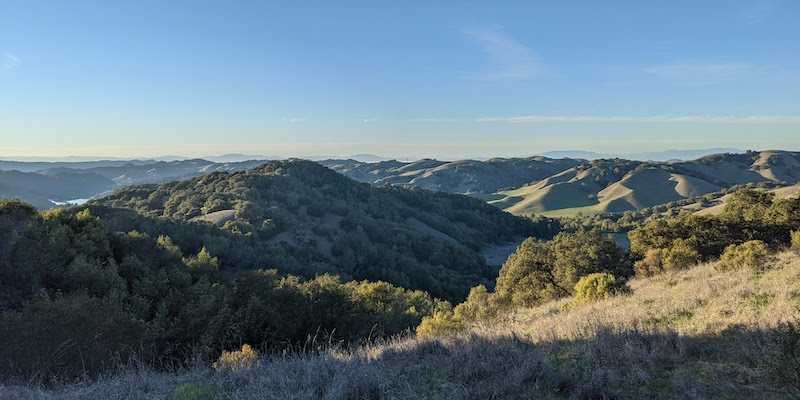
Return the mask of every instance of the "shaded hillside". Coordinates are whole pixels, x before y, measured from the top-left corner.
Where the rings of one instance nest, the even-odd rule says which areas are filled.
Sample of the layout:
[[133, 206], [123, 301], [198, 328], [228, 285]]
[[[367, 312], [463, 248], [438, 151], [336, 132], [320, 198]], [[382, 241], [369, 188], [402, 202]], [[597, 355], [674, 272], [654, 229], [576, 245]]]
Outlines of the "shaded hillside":
[[490, 203], [518, 215], [537, 213], [554, 216], [561, 215], [615, 213], [646, 208], [666, 203], [693, 198], [743, 184], [787, 185], [800, 182], [800, 153], [781, 151], [766, 151], [737, 154], [723, 154], [704, 157], [693, 161], [670, 163], [639, 162], [622, 160], [597, 160], [585, 165], [576, 167], [534, 183], [512, 190], [502, 191], [492, 198]]
[[75, 199], [87, 199], [112, 190], [117, 187], [136, 184], [165, 182], [169, 180], [186, 179], [217, 171], [234, 171], [247, 169], [260, 165], [263, 161], [249, 161], [230, 163], [216, 163], [204, 160], [197, 159], [166, 162], [149, 160], [74, 162], [61, 162], [57, 163], [0, 161], [0, 199], [20, 199], [42, 209], [53, 207], [56, 204], [50, 201], [63, 202]]
[[54, 168], [66, 168], [79, 170], [97, 167], [124, 166], [130, 164], [138, 165], [156, 162], [153, 160], [107, 160], [85, 161], [67, 161], [59, 162], [37, 161], [24, 161], [0, 160], [0, 171], [9, 171], [36, 172]]
[[449, 162], [427, 159], [411, 162], [388, 161], [375, 163], [363, 163], [351, 160], [325, 160], [320, 163], [358, 181], [381, 185], [395, 185], [408, 186], [443, 192], [466, 194], [481, 197], [505, 188], [511, 188], [533, 182], [580, 164], [581, 160], [565, 159], [552, 159], [544, 157], [532, 157], [528, 158], [496, 158], [485, 161], [467, 160]]
[[63, 171], [54, 171], [47, 175], [35, 173], [30, 173], [15, 171], [0, 171], [0, 199], [21, 199], [32, 204], [38, 208], [42, 209], [54, 206], [56, 202], [64, 202], [75, 199], [84, 199], [103, 192], [111, 190], [114, 186], [114, 182], [100, 175], [90, 172], [65, 170]]
[[[269, 162], [253, 170], [230, 173], [214, 173], [189, 180], [164, 184], [129, 187], [91, 203], [93, 212], [104, 217], [117, 231], [139, 230], [152, 234], [168, 234], [185, 252], [197, 252], [202, 245], [221, 260], [224, 269], [276, 267], [283, 272], [312, 276], [326, 272], [340, 274], [346, 279], [384, 280], [407, 288], [423, 289], [438, 297], [457, 298], [464, 296], [471, 284], [491, 278], [495, 272], [486, 265], [478, 251], [492, 244], [508, 242], [527, 235], [548, 236], [550, 228], [505, 213], [479, 200], [463, 196], [391, 187], [377, 188], [354, 181], [310, 161], [289, 160]], [[132, 216], [117, 208], [128, 208], [138, 211], [144, 218]], [[187, 226], [200, 227], [192, 234], [186, 234]]]
[[[144, 163], [132, 162], [122, 165], [97, 166], [81, 169], [84, 171], [100, 175], [112, 180], [118, 185], [127, 185], [163, 182], [169, 180], [184, 179], [218, 171], [236, 171], [256, 167], [264, 162], [255, 160], [227, 163], [216, 163], [201, 159], [190, 159], [192, 160], [168, 161], [159, 161]], [[57, 167], [59, 168], [41, 170], [40, 173], [49, 174], [69, 170], [71, 167]]]

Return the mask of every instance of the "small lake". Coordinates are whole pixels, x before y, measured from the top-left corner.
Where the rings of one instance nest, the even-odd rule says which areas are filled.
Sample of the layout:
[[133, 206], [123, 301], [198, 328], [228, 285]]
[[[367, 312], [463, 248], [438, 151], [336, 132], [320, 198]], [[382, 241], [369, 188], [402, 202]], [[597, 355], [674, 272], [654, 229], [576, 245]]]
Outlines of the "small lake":
[[91, 199], [76, 199], [64, 201], [54, 201], [56, 200], [49, 199], [49, 201], [55, 205], [59, 206], [70, 205], [82, 205], [89, 201]]

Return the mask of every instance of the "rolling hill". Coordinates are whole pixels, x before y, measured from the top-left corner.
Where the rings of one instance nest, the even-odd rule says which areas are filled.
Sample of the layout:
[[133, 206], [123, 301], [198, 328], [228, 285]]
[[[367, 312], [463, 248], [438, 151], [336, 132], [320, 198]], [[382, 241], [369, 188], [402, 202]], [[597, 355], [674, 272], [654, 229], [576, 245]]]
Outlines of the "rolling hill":
[[628, 160], [620, 158], [587, 160], [566, 158], [556, 159], [539, 156], [527, 158], [501, 158], [484, 161], [466, 160], [448, 162], [430, 159], [413, 162], [386, 161], [374, 163], [367, 163], [351, 160], [325, 160], [320, 163], [356, 180], [377, 185], [391, 185], [470, 195], [484, 200], [497, 207], [517, 215], [540, 214], [551, 216], [583, 214], [617, 213], [645, 208], [715, 192], [737, 185], [752, 184], [790, 185], [800, 181], [800, 153], [784, 151], [743, 152], [708, 155], [692, 161], [657, 162]]
[[[457, 195], [391, 187], [379, 188], [356, 182], [313, 162], [300, 160], [270, 161], [256, 169], [234, 172], [216, 172], [192, 179], [157, 185], [130, 186], [90, 203], [93, 214], [100, 215], [116, 230], [124, 232], [135, 230], [155, 236], [166, 233], [185, 251], [192, 254], [204, 246], [228, 268], [253, 268], [276, 267], [283, 272], [306, 276], [335, 272], [345, 279], [384, 280], [404, 287], [423, 289], [439, 297], [461, 298], [474, 282], [489, 280], [495, 272], [478, 253], [492, 244], [500, 244], [530, 235], [543, 237], [553, 234], [548, 228], [503, 212], [479, 200]], [[190, 235], [184, 230], [200, 230]]]
[[511, 190], [501, 191], [488, 199], [490, 203], [517, 215], [538, 213], [550, 216], [585, 214], [614, 213], [640, 209], [684, 199], [690, 199], [737, 185], [750, 184], [791, 185], [800, 181], [800, 153], [781, 151], [765, 151], [739, 154], [712, 155], [692, 161], [668, 163], [641, 162], [622, 160], [596, 160], [567, 170], [538, 182]]
[[580, 160], [568, 159], [554, 159], [538, 156], [526, 158], [495, 158], [484, 161], [462, 160], [449, 162], [430, 159], [425, 159], [413, 162], [387, 161], [375, 163], [365, 163], [352, 160], [324, 160], [321, 164], [356, 180], [379, 185], [394, 185], [415, 187], [429, 190], [471, 195], [478, 197], [489, 195], [505, 188], [512, 188], [536, 181], [582, 163]]

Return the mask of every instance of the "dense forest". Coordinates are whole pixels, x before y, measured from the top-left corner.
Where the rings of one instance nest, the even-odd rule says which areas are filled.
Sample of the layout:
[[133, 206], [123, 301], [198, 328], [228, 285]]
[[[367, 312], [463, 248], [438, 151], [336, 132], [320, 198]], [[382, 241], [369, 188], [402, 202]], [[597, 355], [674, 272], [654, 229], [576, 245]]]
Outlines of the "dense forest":
[[439, 298], [462, 299], [475, 282], [490, 281], [497, 272], [487, 266], [479, 251], [487, 246], [514, 241], [529, 236], [549, 238], [558, 231], [558, 225], [548, 221], [535, 222], [505, 213], [476, 199], [456, 195], [390, 187], [378, 188], [355, 182], [316, 163], [301, 160], [272, 161], [252, 170], [230, 173], [215, 173], [189, 180], [164, 184], [124, 188], [112, 195], [90, 203], [91, 212], [102, 217], [116, 231], [138, 230], [155, 236], [166, 233], [186, 254], [195, 254], [204, 246], [210, 254], [219, 258], [223, 271], [262, 268], [277, 268], [282, 272], [311, 277], [321, 273], [337, 274], [346, 280], [355, 279], [382, 280], [407, 288], [424, 290]]
[[245, 342], [263, 351], [281, 351], [317, 340], [349, 343], [401, 333], [417, 326], [423, 317], [448, 306], [437, 298], [456, 301], [465, 297], [469, 287], [479, 281], [490, 285], [494, 273], [478, 253], [483, 247], [528, 236], [551, 237], [558, 227], [550, 221], [535, 222], [506, 214], [482, 202], [461, 196], [395, 188], [376, 188], [352, 181], [315, 163], [295, 160], [269, 163], [248, 172], [216, 173], [187, 181], [127, 188], [88, 205], [40, 212], [17, 200], [0, 202], [0, 343], [0, 375], [28, 379], [68, 379], [100, 373], [133, 359], [158, 368], [183, 365], [196, 357], [210, 359]]
[[432, 313], [438, 303], [427, 293], [407, 290], [382, 282], [343, 282], [335, 276], [321, 275], [309, 281], [263, 269], [230, 274], [220, 270], [220, 261], [203, 249], [196, 255], [186, 255], [166, 236], [154, 237], [138, 231], [125, 232], [111, 231], [106, 224], [87, 209], [58, 209], [40, 214], [29, 206], [15, 202], [1, 202], [0, 208], [0, 351], [0, 376], [32, 379], [71, 378], [100, 373], [134, 358], [156, 367], [179, 366], [194, 357], [214, 357], [223, 350], [249, 343], [262, 349], [281, 349], [302, 344], [312, 336], [318, 335], [320, 340], [351, 340], [395, 334], [416, 325], [424, 315]]

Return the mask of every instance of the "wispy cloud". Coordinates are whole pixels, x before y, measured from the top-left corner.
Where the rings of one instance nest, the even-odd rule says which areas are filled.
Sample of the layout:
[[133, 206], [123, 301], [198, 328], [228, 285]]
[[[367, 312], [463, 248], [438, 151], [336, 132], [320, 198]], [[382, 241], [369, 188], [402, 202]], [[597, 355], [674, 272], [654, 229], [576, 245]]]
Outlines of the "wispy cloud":
[[282, 119], [284, 121], [291, 124], [296, 124], [306, 122], [306, 118], [298, 117], [287, 117]]
[[765, 21], [775, 12], [776, 4], [775, 0], [756, 0], [747, 5], [740, 10], [740, 14], [746, 24], [752, 25], [759, 24]]
[[699, 86], [713, 85], [728, 82], [736, 81], [751, 75], [757, 71], [758, 67], [745, 63], [678, 63], [674, 64], [652, 66], [644, 68], [644, 72], [665, 80], [684, 85]]
[[730, 124], [800, 124], [800, 116], [788, 115], [776, 115], [772, 116], [766, 115], [734, 116], [693, 115], [673, 116], [560, 116], [538, 115], [529, 115], [525, 116], [477, 118], [475, 122], [487, 123], [527, 124], [546, 123], [610, 123], [614, 124], [637, 123], [655, 123], [659, 124], [670, 123]]
[[419, 123], [452, 123], [470, 121], [472, 120], [468, 119], [458, 118], [442, 117], [423, 117], [419, 118], [411, 118], [408, 122]]
[[504, 80], [527, 79], [547, 74], [547, 69], [532, 49], [506, 33], [499, 29], [481, 29], [479, 30], [464, 30], [464, 34], [475, 42], [488, 57], [491, 66], [491, 70], [470, 77], [471, 79], [486, 80]]
[[2, 67], [7, 70], [11, 70], [17, 68], [21, 65], [22, 61], [20, 58], [13, 54], [9, 53], [2, 53]]

